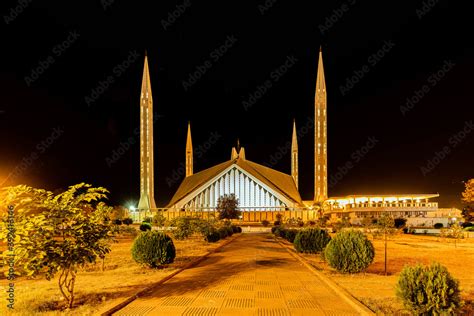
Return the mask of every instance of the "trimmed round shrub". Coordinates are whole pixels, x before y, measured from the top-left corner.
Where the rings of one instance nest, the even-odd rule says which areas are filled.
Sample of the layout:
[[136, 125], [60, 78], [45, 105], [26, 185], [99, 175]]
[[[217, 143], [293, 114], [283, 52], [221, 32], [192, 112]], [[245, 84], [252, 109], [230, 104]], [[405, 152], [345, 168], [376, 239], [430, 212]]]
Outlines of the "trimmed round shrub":
[[146, 222], [151, 224], [152, 222], [152, 218], [150, 217], [148, 217], [144, 219], [143, 222]]
[[205, 240], [208, 242], [216, 242], [220, 240], [220, 236], [219, 232], [215, 231], [211, 232], [210, 232], [205, 236]]
[[373, 245], [362, 232], [351, 230], [339, 232], [328, 244], [324, 252], [325, 259], [331, 267], [342, 273], [357, 273], [366, 269], [373, 261], [375, 253]]
[[405, 266], [400, 274], [397, 286], [397, 295], [403, 302], [406, 308], [411, 311], [415, 315], [455, 315], [462, 305], [458, 281], [452, 277], [446, 268], [438, 263], [434, 263], [430, 266], [424, 266], [420, 265], [412, 266]]
[[123, 224], [128, 225], [132, 224], [133, 222], [134, 221], [130, 218], [126, 218], [122, 220]]
[[275, 226], [274, 228], [276, 228], [271, 230], [273, 230], [273, 234], [276, 236], [279, 236], [280, 234], [280, 230], [283, 230], [283, 228], [279, 226]]
[[310, 228], [308, 229], [300, 230], [296, 235], [293, 242], [296, 251], [306, 253], [319, 253], [324, 250], [328, 243], [330, 242], [331, 238], [326, 230], [315, 228]]
[[464, 228], [474, 226], [474, 224], [470, 222], [465, 222], [463, 223], [462, 224], [463, 229]]
[[220, 237], [220, 239], [223, 239], [227, 237], [228, 235], [228, 231], [226, 227], [222, 227], [220, 228], [219, 228], [217, 232], [219, 233]]
[[271, 233], [274, 234], [275, 234], [275, 232], [278, 228], [278, 226], [273, 226], [271, 229]]
[[233, 235], [233, 230], [231, 226], [227, 226], [225, 227], [227, 230], [227, 234], [229, 237]]
[[132, 257], [138, 263], [147, 265], [152, 268], [160, 267], [160, 265], [172, 263], [175, 259], [176, 253], [175, 247], [171, 238], [167, 235], [161, 232], [155, 231], [148, 231], [140, 234], [134, 240], [132, 247]]
[[237, 233], [242, 233], [242, 228], [239, 226], [235, 227], [237, 228]]
[[233, 233], [238, 233], [238, 226], [232, 225], [231, 226], [231, 227], [233, 231]]
[[445, 226], [441, 223], [435, 223], [434, 226], [435, 229], [440, 229], [444, 227]]
[[279, 221], [275, 221], [274, 224], [274, 226], [280, 226], [281, 224], [281, 222]]
[[278, 235], [279, 237], [284, 238], [286, 237], [286, 233], [287, 229], [283, 228], [279, 228], [281, 229], [277, 231], [280, 233]]
[[285, 232], [285, 237], [283, 237], [291, 243], [293, 243], [295, 239], [295, 238], [299, 231], [296, 229], [287, 229]]
[[113, 221], [115, 225], [122, 225], [122, 220], [120, 219], [116, 219]]
[[142, 222], [139, 228], [142, 231], [150, 231], [152, 229], [152, 225], [150, 223], [146, 222]]
[[268, 227], [270, 224], [271, 223], [267, 220], [262, 220], [261, 223], [264, 227]]

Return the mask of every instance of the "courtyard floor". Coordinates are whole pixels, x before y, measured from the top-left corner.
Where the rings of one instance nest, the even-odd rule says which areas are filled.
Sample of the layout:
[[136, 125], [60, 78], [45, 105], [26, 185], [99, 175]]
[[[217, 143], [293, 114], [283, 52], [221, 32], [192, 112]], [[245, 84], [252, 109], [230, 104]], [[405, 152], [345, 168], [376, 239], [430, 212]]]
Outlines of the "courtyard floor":
[[241, 236], [193, 268], [188, 269], [173, 277], [147, 296], [140, 297], [113, 315], [359, 315], [361, 311], [357, 310], [335, 291], [292, 256], [268, 234], [260, 234], [248, 233]]

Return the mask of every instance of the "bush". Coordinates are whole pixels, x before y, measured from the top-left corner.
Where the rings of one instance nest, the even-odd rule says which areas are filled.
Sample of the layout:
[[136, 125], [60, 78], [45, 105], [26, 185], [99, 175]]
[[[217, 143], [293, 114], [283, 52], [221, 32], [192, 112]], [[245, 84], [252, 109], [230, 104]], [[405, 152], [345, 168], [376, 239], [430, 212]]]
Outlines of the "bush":
[[448, 315], [455, 314], [462, 305], [458, 281], [451, 276], [446, 268], [438, 263], [434, 263], [430, 266], [424, 266], [420, 265], [412, 266], [405, 266], [400, 274], [397, 286], [397, 295], [403, 302], [405, 307], [417, 315], [421, 314], [426, 315]]
[[282, 238], [285, 238], [286, 237], [286, 233], [287, 229], [285, 228], [281, 228], [277, 231], [279, 232], [278, 236]]
[[326, 230], [314, 228], [309, 229], [301, 230], [296, 235], [293, 243], [296, 251], [298, 252], [311, 253], [319, 253], [324, 250], [324, 249], [331, 239], [329, 235]]
[[122, 220], [122, 223], [128, 226], [129, 225], [133, 223], [133, 220], [130, 218], [126, 218]]
[[470, 222], [465, 222], [463, 223], [462, 224], [463, 229], [464, 228], [474, 226], [474, 224]]
[[166, 219], [161, 213], [157, 213], [153, 216], [152, 223], [155, 225], [159, 227], [165, 226], [166, 220]]
[[299, 231], [296, 229], [287, 229], [289, 230], [285, 230], [285, 239], [292, 243], [294, 242], [295, 238]]
[[141, 264], [145, 264], [152, 268], [156, 268], [163, 264], [168, 264], [174, 261], [176, 254], [175, 247], [171, 238], [166, 234], [156, 231], [147, 231], [149, 232], [144, 232], [137, 236], [133, 243], [132, 250], [132, 256], [135, 261]]
[[220, 235], [218, 231], [212, 231], [214, 232], [210, 232], [205, 236], [205, 240], [208, 242], [216, 242], [220, 240]]
[[466, 231], [470, 232], [474, 231], [474, 226], [469, 226], [465, 228], [464, 227], [464, 231]]
[[276, 234], [275, 231], [280, 228], [277, 226], [273, 226], [271, 229], [271, 233], [274, 234]]
[[173, 235], [176, 239], [181, 240], [183, 240], [190, 237], [192, 234], [196, 232], [197, 228], [195, 224], [195, 219], [191, 217], [177, 217], [179, 218], [174, 218], [171, 222], [171, 226], [176, 227], [173, 231]]
[[268, 220], [262, 220], [261, 223], [264, 227], [268, 227], [270, 223]]
[[359, 231], [350, 230], [340, 232], [329, 242], [324, 252], [325, 258], [329, 265], [337, 270], [337, 271], [345, 273], [357, 273], [363, 271], [372, 263], [375, 254], [373, 245], [366, 237], [363, 233]]
[[242, 228], [241, 227], [232, 225], [231, 227], [233, 231], [233, 233], [240, 233], [242, 232]]
[[143, 231], [148, 231], [152, 229], [152, 225], [148, 222], [142, 222], [140, 226], [140, 230]]
[[316, 224], [316, 222], [312, 220], [311, 220], [307, 222], [307, 225], [310, 226], [315, 226]]
[[441, 223], [438, 223], [434, 224], [434, 226], [435, 229], [440, 229], [444, 227], [445, 226]]
[[120, 219], [116, 219], [112, 222], [116, 225], [122, 225], [122, 220]]
[[220, 236], [220, 239], [223, 239], [227, 237], [228, 235], [228, 231], [226, 227], [222, 227], [217, 230], [217, 231]]
[[280, 226], [281, 224], [281, 222], [279, 221], [275, 221], [274, 224], [274, 226]]
[[394, 220], [394, 224], [395, 228], [400, 228], [404, 226], [405, 226], [405, 225], [407, 221], [406, 219], [402, 218], [395, 218]]
[[151, 224], [152, 222], [152, 218], [150, 217], [148, 217], [144, 219], [143, 222], [146, 222]]
[[227, 230], [227, 234], [229, 237], [233, 235], [233, 230], [231, 226], [225, 226], [226, 230]]

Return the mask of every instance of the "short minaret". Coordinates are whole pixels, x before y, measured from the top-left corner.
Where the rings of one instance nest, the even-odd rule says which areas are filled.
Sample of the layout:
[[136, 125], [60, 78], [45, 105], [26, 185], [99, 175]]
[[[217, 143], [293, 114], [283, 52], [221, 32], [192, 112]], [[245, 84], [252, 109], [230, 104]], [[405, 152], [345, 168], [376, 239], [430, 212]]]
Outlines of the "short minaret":
[[327, 97], [321, 47], [320, 47], [317, 74], [315, 97], [315, 161], [314, 165], [315, 169], [314, 190], [314, 202], [324, 202], [328, 197], [327, 174]]
[[193, 152], [192, 143], [191, 132], [190, 123], [188, 123], [187, 141], [186, 144], [186, 177], [193, 175]]
[[237, 158], [238, 158], [238, 154], [236, 148], [234, 147], [232, 147], [231, 154], [231, 160], [233, 160]]
[[298, 188], [298, 147], [297, 138], [296, 125], [294, 120], [293, 129], [292, 141], [291, 154], [291, 175], [293, 178], [296, 185], [296, 188]]
[[156, 205], [154, 197], [154, 158], [153, 135], [153, 103], [150, 79], [147, 56], [145, 52], [145, 57], [141, 91], [140, 102], [140, 199], [138, 205], [138, 210], [148, 211], [152, 209], [156, 209]]

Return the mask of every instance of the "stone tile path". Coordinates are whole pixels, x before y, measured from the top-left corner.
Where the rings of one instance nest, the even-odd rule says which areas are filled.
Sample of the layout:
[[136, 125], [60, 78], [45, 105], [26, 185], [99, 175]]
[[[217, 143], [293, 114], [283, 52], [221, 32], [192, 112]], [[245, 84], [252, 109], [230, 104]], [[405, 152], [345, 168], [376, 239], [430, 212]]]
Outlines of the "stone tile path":
[[294, 258], [271, 237], [267, 234], [242, 234], [239, 238], [212, 255], [195, 267], [181, 272], [148, 296], [137, 299], [113, 315], [240, 315], [278, 316], [283, 315], [359, 315], [357, 311], [316, 276]]

